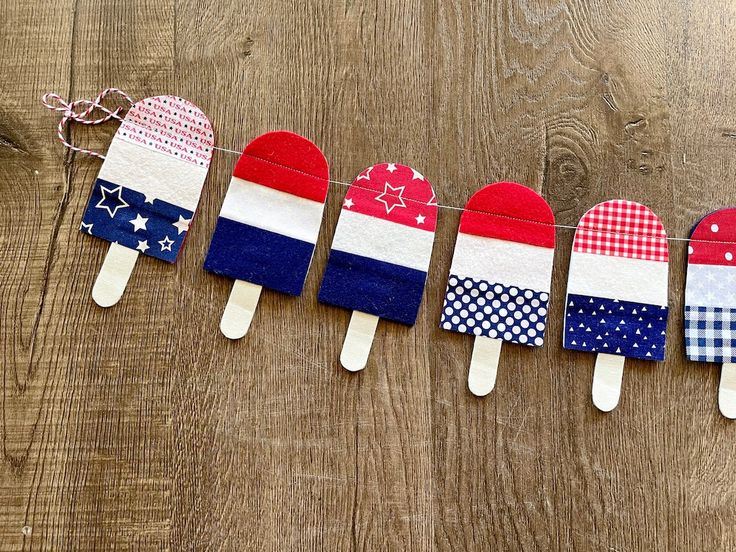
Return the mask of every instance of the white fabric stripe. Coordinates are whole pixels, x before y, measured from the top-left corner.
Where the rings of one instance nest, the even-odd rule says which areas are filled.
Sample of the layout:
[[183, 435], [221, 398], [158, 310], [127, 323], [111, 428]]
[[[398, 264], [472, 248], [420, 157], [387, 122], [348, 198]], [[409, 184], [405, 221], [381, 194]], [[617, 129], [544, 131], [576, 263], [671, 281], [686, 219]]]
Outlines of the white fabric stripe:
[[401, 266], [427, 272], [430, 260], [434, 238], [434, 233], [343, 209], [340, 216], [333, 240], [332, 249], [366, 257]]
[[685, 297], [685, 304], [689, 306], [736, 308], [736, 266], [711, 265], [703, 264], [689, 264], [687, 270]]
[[220, 213], [221, 217], [296, 239], [314, 244], [317, 240], [322, 219], [324, 204], [238, 178], [233, 176]]
[[202, 186], [207, 174], [207, 168], [173, 158], [168, 155], [118, 139], [113, 139], [99, 173], [98, 177], [113, 183], [164, 201], [191, 211], [195, 211], [200, 197]]
[[458, 233], [451, 269], [452, 274], [463, 277], [476, 278], [489, 282], [549, 293], [550, 289], [554, 249], [497, 239]]
[[664, 262], [576, 252], [572, 252], [570, 264], [567, 293], [620, 300], [660, 306], [667, 305], [668, 263]]

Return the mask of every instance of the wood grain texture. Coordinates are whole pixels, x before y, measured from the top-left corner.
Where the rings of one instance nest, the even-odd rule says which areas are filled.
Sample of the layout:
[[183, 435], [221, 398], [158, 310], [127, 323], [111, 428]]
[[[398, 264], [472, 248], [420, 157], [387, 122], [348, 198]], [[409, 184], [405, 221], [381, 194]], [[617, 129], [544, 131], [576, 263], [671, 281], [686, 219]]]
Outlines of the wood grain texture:
[[[397, 161], [417, 168], [433, 182], [440, 202], [459, 205], [486, 182], [511, 178], [543, 192], [562, 224], [573, 224], [595, 202], [619, 196], [645, 203], [661, 216], [670, 235], [685, 235], [699, 215], [736, 201], [731, 180], [736, 168], [736, 106], [732, 60], [736, 58], [736, 10], [733, 3], [653, 0], [325, 1], [61, 0], [55, 3], [0, 1], [0, 203], [0, 328], [3, 375], [0, 480], [0, 551], [173, 550], [735, 550], [736, 541], [736, 425], [721, 417], [716, 406], [719, 367], [685, 361], [682, 335], [685, 246], [671, 244], [670, 321], [666, 363], [627, 361], [620, 406], [611, 414], [598, 413], [589, 398], [594, 356], [561, 349], [560, 325], [572, 234], [559, 231], [546, 348], [503, 347], [496, 388], [485, 400], [473, 397], [465, 386], [473, 339], [437, 328], [458, 222], [457, 212], [441, 211], [424, 305], [414, 329], [380, 321], [367, 369], [350, 375], [337, 362], [350, 313], [316, 303], [316, 295], [345, 190], [331, 189], [316, 256], [301, 299], [264, 291], [248, 337], [232, 343], [218, 333], [219, 320], [232, 283], [200, 269], [236, 158], [217, 153], [186, 248], [176, 266], [141, 257], [122, 302], [108, 311], [94, 306], [89, 293], [108, 244], [77, 232], [99, 161], [65, 152], [55, 139], [55, 118], [38, 103], [44, 91], [88, 98], [106, 86], [118, 86], [136, 97], [173, 92], [197, 103], [212, 120], [220, 145], [237, 149], [262, 132], [284, 127], [309, 137], [326, 151], [333, 177], [347, 181], [372, 162]], [[73, 140], [104, 150], [115, 128], [73, 129]]]

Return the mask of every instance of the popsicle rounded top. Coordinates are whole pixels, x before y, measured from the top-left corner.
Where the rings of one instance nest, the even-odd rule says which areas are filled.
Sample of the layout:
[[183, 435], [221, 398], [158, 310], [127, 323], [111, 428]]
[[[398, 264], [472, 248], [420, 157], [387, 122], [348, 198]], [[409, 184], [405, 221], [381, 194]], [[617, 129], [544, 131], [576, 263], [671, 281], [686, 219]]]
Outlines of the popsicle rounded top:
[[551, 248], [555, 247], [555, 218], [550, 206], [542, 197], [529, 187], [513, 182], [499, 182], [486, 186], [474, 194], [467, 203], [460, 220], [459, 232], [485, 237]]
[[175, 261], [186, 236], [197, 206], [213, 153], [214, 136], [210, 122], [200, 109], [190, 102], [179, 97], [166, 95], [146, 98], [135, 103], [128, 112], [113, 138], [99, 173], [83, 218], [81, 230], [90, 234], [169, 262]]
[[273, 131], [259, 136], [246, 146], [233, 171], [233, 176], [220, 213], [204, 266], [206, 270], [235, 279], [248, 282], [293, 295], [301, 294], [311, 261], [318, 236], [329, 185], [329, 167], [321, 150], [308, 139], [289, 131]]
[[411, 325], [415, 322], [424, 289], [434, 238], [437, 216], [437, 205], [431, 184], [416, 169], [396, 163], [382, 163], [367, 168], [356, 177], [346, 193], [319, 295], [319, 301]]
[[324, 203], [328, 192], [329, 169], [327, 160], [322, 152], [313, 142], [293, 132], [281, 130], [266, 133], [256, 138], [247, 144], [233, 171], [233, 176], [277, 190], [310, 200]]
[[668, 262], [668, 249], [665, 229], [661, 221], [648, 207], [632, 201], [624, 200], [610, 200], [596, 205], [584, 214], [578, 225], [573, 244], [573, 252], [595, 254], [664, 262]]
[[691, 241], [688, 247], [688, 263], [727, 266], [736, 266], [736, 208], [725, 208], [713, 212], [705, 216], [696, 224], [691, 233]]

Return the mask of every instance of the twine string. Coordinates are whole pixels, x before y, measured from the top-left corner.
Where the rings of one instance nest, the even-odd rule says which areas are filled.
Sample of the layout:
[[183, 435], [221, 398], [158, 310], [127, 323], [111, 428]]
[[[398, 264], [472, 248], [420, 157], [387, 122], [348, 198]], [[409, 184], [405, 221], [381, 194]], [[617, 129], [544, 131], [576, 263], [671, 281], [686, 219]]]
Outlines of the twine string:
[[[62, 113], [57, 130], [57, 137], [64, 146], [74, 151], [87, 154], [105, 160], [105, 155], [88, 149], [78, 147], [68, 142], [65, 136], [66, 126], [70, 121], [86, 125], [98, 125], [114, 119], [121, 122], [125, 119], [120, 115], [135, 104], [128, 94], [117, 88], [107, 88], [99, 93], [95, 99], [78, 99], [68, 103], [56, 93], [46, 93], [42, 98], [43, 105], [53, 111]], [[493, 216], [521, 222], [537, 224], [563, 230], [576, 230], [580, 228], [602, 234], [640, 238], [664, 239], [669, 242], [695, 242], [715, 244], [734, 244], [734, 241], [705, 240], [640, 233], [625, 233], [591, 226], [558, 224], [512, 216], [506, 214], [475, 210], [456, 206], [437, 203], [429, 204], [425, 201], [401, 196], [404, 201], [431, 205], [441, 209], [463, 212], [471, 212], [487, 216]], [[264, 162], [316, 179], [347, 188], [351, 187], [375, 192], [376, 190], [361, 185], [356, 182], [350, 182], [320, 177], [301, 170], [237, 150], [212, 145], [214, 150], [240, 156], [244, 156]], [[119, 106], [112, 111], [100, 103], [109, 95], [119, 95], [127, 105]], [[105, 114], [97, 118], [89, 118], [97, 109]], [[134, 121], [127, 120], [126, 124], [143, 128]], [[396, 194], [385, 193], [398, 198]], [[77, 110], [82, 106], [87, 106], [82, 110]]]

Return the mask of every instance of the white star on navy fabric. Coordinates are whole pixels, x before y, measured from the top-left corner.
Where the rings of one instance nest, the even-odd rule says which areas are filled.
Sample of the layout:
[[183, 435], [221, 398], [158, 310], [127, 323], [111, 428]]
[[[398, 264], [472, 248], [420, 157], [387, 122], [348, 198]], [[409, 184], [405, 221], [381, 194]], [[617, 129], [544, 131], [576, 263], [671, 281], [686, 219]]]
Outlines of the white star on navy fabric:
[[190, 219], [186, 219], [179, 214], [179, 219], [176, 223], [172, 223], [173, 226], [177, 228], [178, 234], [179, 235], [184, 232], [188, 231], [191, 221], [191, 217]]
[[172, 240], [167, 236], [165, 236], [163, 240], [158, 241], [161, 247], [161, 251], [172, 251], [172, 246], [175, 242]]
[[153, 204], [155, 199], [155, 197], [151, 194], [145, 194], [145, 198], [144, 203], [148, 203]]
[[93, 223], [89, 223], [89, 224], [82, 222], [81, 225], [80, 230], [82, 231], [86, 230], [88, 234], [92, 234]]
[[[104, 186], [100, 186], [102, 197], [99, 202], [94, 206], [97, 208], [106, 209], [113, 219], [118, 209], [124, 209], [130, 205], [122, 198], [122, 186], [118, 186], [117, 188], [109, 189]], [[113, 202], [115, 208], [113, 208], [105, 202]]]
[[149, 219], [142, 217], [139, 212], [135, 219], [128, 221], [134, 226], [134, 232], [137, 232], [139, 230], [147, 230], [146, 225]]
[[144, 253], [149, 247], [146, 240], [140, 241], [139, 239], [136, 249]]
[[404, 186], [396, 187], [392, 186], [386, 181], [384, 191], [376, 197], [376, 200], [384, 204], [388, 215], [395, 207], [407, 207], [402, 197], [405, 188]]
[[349, 198], [345, 198], [343, 206], [346, 208], [350, 209], [354, 204], [353, 200]]

